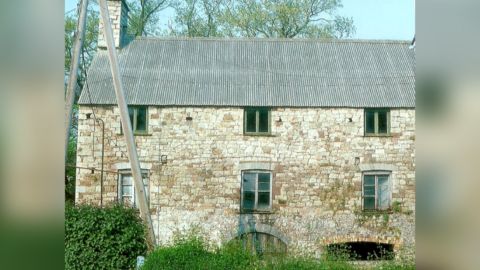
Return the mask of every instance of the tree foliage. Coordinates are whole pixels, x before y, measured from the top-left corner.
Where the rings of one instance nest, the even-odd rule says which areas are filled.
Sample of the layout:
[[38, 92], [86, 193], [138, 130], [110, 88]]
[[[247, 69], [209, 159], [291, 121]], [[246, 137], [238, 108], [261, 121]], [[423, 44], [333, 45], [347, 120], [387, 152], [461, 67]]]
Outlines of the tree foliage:
[[222, 37], [226, 35], [223, 31], [225, 27], [222, 27], [223, 20], [222, 19], [222, 7], [219, 1], [215, 0], [173, 0], [172, 5], [176, 12], [173, 22], [168, 24], [169, 31], [169, 35], [179, 37]]
[[[93, 57], [93, 56], [97, 49], [98, 32], [99, 16], [99, 12], [90, 8], [87, 13], [84, 38], [82, 45], [82, 50], [80, 58], [79, 73], [77, 79], [77, 83], [82, 89], [85, 79], [86, 73]], [[75, 37], [77, 29], [78, 17], [77, 15], [71, 15], [66, 17], [65, 18], [65, 76], [68, 76], [71, 69], [71, 63], [73, 52]], [[78, 98], [80, 92], [76, 92], [76, 101]], [[67, 81], [65, 83], [67, 86]]]
[[160, 12], [168, 7], [170, 3], [170, 0], [137, 0], [135, 1], [128, 1], [128, 6], [130, 10], [128, 26], [127, 31], [128, 35], [133, 36], [154, 36], [160, 34], [160, 29], [158, 24], [160, 17]]
[[[76, 165], [77, 130], [77, 120], [78, 106], [77, 104], [80, 93], [85, 83], [87, 72], [97, 48], [99, 13], [91, 8], [88, 8], [84, 35], [78, 70], [77, 82], [76, 83], [73, 115], [72, 119], [69, 142], [67, 156], [67, 165]], [[75, 37], [77, 29], [78, 19], [77, 15], [65, 16], [65, 95], [67, 89], [68, 81], [68, 77], [71, 71], [71, 64], [73, 53]], [[75, 169], [73, 168], [65, 167], [65, 200], [73, 203], [75, 195]]]
[[173, 5], [176, 12], [173, 23], [169, 25], [170, 35], [175, 36], [198, 37], [215, 37], [222, 36], [226, 37], [273, 38], [340, 38], [353, 36], [355, 32], [355, 28], [353, 24], [353, 19], [337, 15], [337, 10], [343, 6], [340, 0], [176, 0]]
[[336, 15], [337, 10], [343, 6], [340, 0], [230, 0], [226, 0], [224, 19], [226, 24], [231, 27], [233, 32], [240, 36], [247, 37], [286, 38], [337, 38], [348, 37], [354, 33], [353, 20]]

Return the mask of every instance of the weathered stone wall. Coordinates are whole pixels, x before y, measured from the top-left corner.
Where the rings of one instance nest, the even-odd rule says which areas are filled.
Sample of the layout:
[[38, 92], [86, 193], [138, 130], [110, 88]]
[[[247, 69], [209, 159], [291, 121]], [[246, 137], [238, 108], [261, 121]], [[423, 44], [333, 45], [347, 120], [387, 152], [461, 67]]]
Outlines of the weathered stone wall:
[[[322, 245], [337, 242], [370, 240], [394, 244], [396, 249], [402, 245], [414, 246], [415, 216], [415, 111], [411, 109], [392, 109], [390, 113], [391, 137], [364, 137], [364, 109], [338, 108], [284, 108], [272, 109], [271, 118], [272, 136], [243, 136], [243, 108], [218, 108], [150, 107], [148, 111], [149, 117], [149, 136], [135, 136], [140, 162], [150, 166], [150, 207], [155, 230], [160, 243], [168, 242], [176, 232], [197, 225], [206, 232], [216, 244], [234, 237], [240, 232], [261, 231], [276, 235], [293, 248], [299, 247], [316, 250]], [[373, 214], [364, 214], [361, 210], [362, 166], [374, 168], [380, 166], [392, 168], [392, 200], [398, 202], [397, 212]], [[273, 173], [273, 212], [269, 214], [240, 214], [240, 195], [241, 171], [245, 169], [271, 169]], [[118, 107], [97, 107], [94, 114], [105, 122], [105, 146], [104, 169], [117, 170], [120, 163], [127, 163], [125, 143], [121, 134]], [[86, 119], [86, 113], [93, 113], [91, 108], [81, 106], [79, 114], [79, 129], [77, 166], [101, 168], [101, 131], [99, 124], [93, 129], [94, 119]], [[99, 203], [100, 171], [93, 174], [88, 170], [81, 170], [77, 175], [76, 200]], [[117, 175], [113, 173], [104, 173], [104, 202], [115, 200], [117, 196]], [[168, 162], [163, 166], [160, 161], [160, 155], [168, 155]], [[355, 165], [355, 157], [361, 158], [359, 166]], [[185, 120], [188, 115], [193, 120]]]

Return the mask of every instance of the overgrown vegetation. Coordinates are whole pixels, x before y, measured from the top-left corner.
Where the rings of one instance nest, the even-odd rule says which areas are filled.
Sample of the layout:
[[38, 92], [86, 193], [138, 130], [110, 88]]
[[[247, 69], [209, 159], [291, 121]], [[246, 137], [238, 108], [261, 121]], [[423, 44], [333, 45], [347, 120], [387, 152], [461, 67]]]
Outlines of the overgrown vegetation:
[[[65, 202], [72, 204], [74, 203], [75, 195], [75, 182], [76, 172], [75, 168], [69, 167], [65, 167]], [[71, 118], [74, 120], [72, 124], [68, 147], [67, 162], [68, 165], [76, 165], [76, 151], [78, 134], [77, 129], [77, 121], [76, 117]], [[74, 117], [78, 112], [78, 105], [75, 105], [73, 111]]]
[[[195, 231], [192, 231], [188, 233], [175, 236], [171, 245], [160, 246], [148, 255], [144, 264], [141, 268], [142, 270], [165, 269], [253, 269], [261, 270], [280, 269], [290, 270], [315, 269], [362, 269], [362, 266], [350, 263], [355, 259], [349, 252], [345, 252], [347, 247], [340, 245], [328, 250], [322, 259], [315, 258], [313, 253], [305, 252], [301, 254], [282, 254], [278, 256], [266, 253], [256, 254], [251, 251], [244, 248], [241, 241], [235, 240], [225, 244], [221, 247], [215, 247], [208, 244], [205, 238]], [[376, 261], [374, 267], [378, 269], [415, 269], [415, 265], [413, 259], [399, 259], [401, 260], [381, 261]]]
[[118, 204], [102, 208], [88, 205], [74, 206], [67, 204], [65, 211], [65, 269], [133, 269], [136, 264], [136, 260], [137, 256], [146, 254], [147, 248], [145, 227], [135, 208], [131, 208]]

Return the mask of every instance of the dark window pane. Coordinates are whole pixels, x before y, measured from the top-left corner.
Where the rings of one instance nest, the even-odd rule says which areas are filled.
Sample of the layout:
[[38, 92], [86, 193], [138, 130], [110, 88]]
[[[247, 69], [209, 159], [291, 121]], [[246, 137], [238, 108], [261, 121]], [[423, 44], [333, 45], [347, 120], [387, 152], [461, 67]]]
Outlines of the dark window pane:
[[259, 183], [258, 184], [258, 188], [259, 190], [268, 191], [270, 190], [270, 174], [266, 173], [259, 173], [258, 175], [258, 179]]
[[128, 107], [129, 116], [132, 127], [133, 129], [134, 121], [133, 122], [134, 118], [133, 120], [134, 116], [134, 108], [132, 108]]
[[256, 174], [249, 173], [245, 173], [243, 179], [243, 187], [244, 191], [255, 191], [255, 188]]
[[244, 192], [243, 203], [243, 209], [246, 210], [253, 210], [254, 208], [255, 196], [255, 192], [247, 191], [248, 192]]
[[387, 128], [387, 112], [383, 111], [384, 112], [378, 112], [378, 132], [382, 134], [384, 134], [388, 133]]
[[261, 191], [269, 191], [270, 189], [270, 184], [268, 183], [258, 183], [258, 190]]
[[365, 196], [369, 195], [373, 195], [374, 197], [375, 193], [375, 186], [365, 186], [364, 189], [364, 194]]
[[260, 193], [258, 193], [259, 198], [258, 199], [258, 209], [261, 210], [267, 210], [269, 209], [270, 201], [270, 193], [264, 192]]
[[270, 181], [270, 174], [268, 173], [259, 173], [258, 176], [258, 181], [260, 182], [264, 182], [269, 183]]
[[375, 176], [373, 175], [365, 175], [364, 178], [364, 185], [375, 185]]
[[256, 132], [256, 111], [254, 110], [247, 110], [246, 113], [246, 131], [249, 132]]
[[269, 125], [268, 120], [268, 111], [266, 110], [259, 110], [259, 132], [268, 132]]
[[367, 210], [374, 210], [375, 208], [375, 197], [364, 197], [364, 209]]
[[146, 116], [147, 112], [146, 108], [138, 108], [137, 111], [136, 119], [137, 121], [136, 126], [136, 130], [139, 131], [146, 131], [147, 129], [146, 120]]
[[365, 133], [375, 133], [375, 113], [372, 111], [367, 111], [365, 114], [366, 119], [365, 122]]

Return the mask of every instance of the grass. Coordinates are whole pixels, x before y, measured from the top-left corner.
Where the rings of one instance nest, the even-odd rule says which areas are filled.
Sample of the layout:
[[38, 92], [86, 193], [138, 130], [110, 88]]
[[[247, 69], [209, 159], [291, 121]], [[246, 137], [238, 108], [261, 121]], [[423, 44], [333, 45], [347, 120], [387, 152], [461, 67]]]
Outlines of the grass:
[[[315, 258], [312, 253], [296, 254], [283, 254], [277, 255], [265, 254], [257, 254], [244, 248], [241, 241], [232, 241], [223, 245], [222, 247], [213, 247], [208, 244], [204, 237], [193, 231], [188, 233], [176, 236], [171, 245], [160, 246], [148, 255], [144, 264], [140, 269], [142, 270], [165, 269], [186, 270], [221, 269], [240, 269], [271, 270], [275, 269], [286, 270], [321, 269], [340, 269], [349, 270], [370, 268], [386, 270], [415, 269], [415, 265], [413, 260], [407, 260], [377, 261], [370, 264], [354, 264], [349, 261], [350, 257], [334, 255], [329, 255], [321, 259]], [[341, 252], [336, 254], [345, 254]]]

